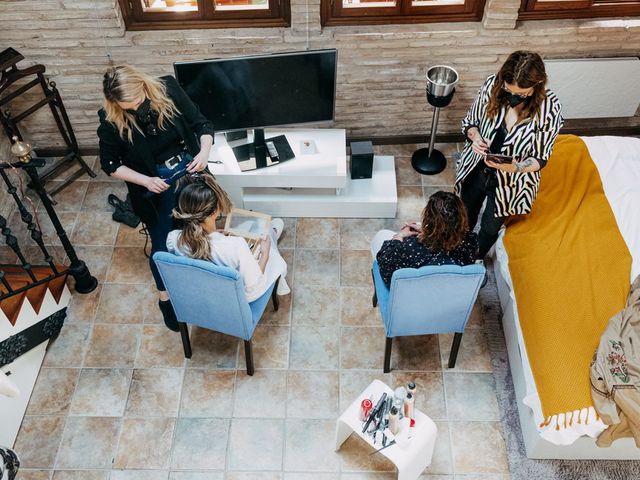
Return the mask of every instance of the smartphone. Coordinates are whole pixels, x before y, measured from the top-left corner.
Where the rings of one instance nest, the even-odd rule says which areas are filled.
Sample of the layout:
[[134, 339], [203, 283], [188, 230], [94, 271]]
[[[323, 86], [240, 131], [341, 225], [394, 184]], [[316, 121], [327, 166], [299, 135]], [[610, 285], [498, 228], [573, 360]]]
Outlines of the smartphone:
[[502, 164], [507, 164], [512, 163], [513, 159], [513, 157], [512, 156], [493, 153], [487, 153], [486, 158], [486, 159], [495, 163]]

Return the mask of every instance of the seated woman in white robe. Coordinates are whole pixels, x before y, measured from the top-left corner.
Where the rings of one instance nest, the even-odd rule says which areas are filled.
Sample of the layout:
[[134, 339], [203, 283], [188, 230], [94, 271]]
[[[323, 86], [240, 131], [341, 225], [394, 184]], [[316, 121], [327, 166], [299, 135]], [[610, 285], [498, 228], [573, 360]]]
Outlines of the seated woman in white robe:
[[211, 261], [217, 265], [231, 267], [239, 272], [243, 281], [247, 301], [251, 302], [262, 296], [275, 281], [280, 277], [277, 293], [283, 295], [290, 292], [284, 278], [287, 271], [287, 265], [277, 249], [277, 240], [282, 233], [283, 221], [277, 218], [272, 220], [269, 235], [265, 235], [260, 241], [259, 258], [255, 258], [244, 238], [229, 236], [216, 229], [216, 219], [230, 211], [230, 205], [211, 176], [206, 173], [189, 177], [189, 183], [180, 194], [177, 207], [173, 213], [175, 218], [182, 221], [184, 225], [182, 229], [171, 231], [167, 238], [167, 248], [170, 253]]

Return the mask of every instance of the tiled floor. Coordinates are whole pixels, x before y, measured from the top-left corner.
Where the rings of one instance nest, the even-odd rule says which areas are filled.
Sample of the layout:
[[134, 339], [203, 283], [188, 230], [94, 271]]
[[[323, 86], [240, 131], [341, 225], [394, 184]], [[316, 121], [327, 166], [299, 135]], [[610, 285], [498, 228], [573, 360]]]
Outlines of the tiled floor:
[[193, 358], [184, 360], [179, 335], [164, 329], [157, 309], [155, 293], [142, 251], [144, 237], [128, 227], [111, 222], [106, 197], [109, 192], [123, 194], [123, 186], [101, 174], [91, 182], [82, 179], [58, 196], [58, 210], [79, 254], [102, 284], [91, 295], [74, 295], [63, 332], [49, 349], [15, 447], [24, 462], [19, 480], [336, 480], [385, 480], [394, 478], [393, 465], [352, 437], [337, 454], [332, 449], [336, 416], [376, 377], [394, 386], [414, 379], [418, 385], [417, 406], [436, 421], [439, 431], [434, 459], [423, 478], [430, 480], [504, 480], [509, 476], [485, 332], [477, 305], [462, 342], [456, 370], [445, 368], [452, 335], [405, 338], [395, 341], [391, 374], [382, 374], [384, 335], [378, 312], [371, 308], [370, 254], [368, 243], [375, 231], [417, 218], [427, 196], [440, 189], [451, 189], [453, 174], [451, 168], [436, 177], [421, 177], [410, 168], [411, 146], [383, 146], [376, 150], [396, 156], [399, 202], [396, 220], [332, 219], [287, 219], [280, 247], [288, 264], [292, 296], [282, 298], [280, 311], [273, 312], [270, 305], [254, 335], [255, 376], [245, 375], [241, 341], [197, 328], [192, 334]]

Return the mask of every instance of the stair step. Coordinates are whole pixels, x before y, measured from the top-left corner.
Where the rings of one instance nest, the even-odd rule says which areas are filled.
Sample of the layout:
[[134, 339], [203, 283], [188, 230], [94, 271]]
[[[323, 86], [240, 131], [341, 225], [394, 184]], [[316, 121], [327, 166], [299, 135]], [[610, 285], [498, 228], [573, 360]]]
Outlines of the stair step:
[[12, 326], [15, 326], [18, 317], [25, 298], [26, 298], [27, 292], [25, 291], [5, 299], [0, 302], [0, 307], [4, 313], [7, 317]]

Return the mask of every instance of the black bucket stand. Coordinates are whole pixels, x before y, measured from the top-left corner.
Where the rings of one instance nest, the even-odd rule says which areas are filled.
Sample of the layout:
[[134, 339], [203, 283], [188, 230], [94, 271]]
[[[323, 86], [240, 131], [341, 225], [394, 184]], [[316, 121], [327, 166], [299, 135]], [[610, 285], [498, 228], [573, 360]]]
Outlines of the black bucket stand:
[[443, 97], [436, 97], [427, 92], [427, 101], [434, 107], [434, 111], [429, 139], [429, 147], [418, 149], [412, 156], [412, 167], [418, 172], [424, 175], [434, 175], [442, 172], [446, 167], [446, 158], [444, 154], [438, 150], [434, 148], [436, 134], [439, 117], [439, 112], [440, 108], [446, 107], [451, 101], [455, 92], [455, 88], [447, 95]]

